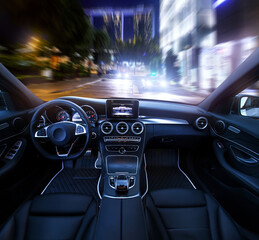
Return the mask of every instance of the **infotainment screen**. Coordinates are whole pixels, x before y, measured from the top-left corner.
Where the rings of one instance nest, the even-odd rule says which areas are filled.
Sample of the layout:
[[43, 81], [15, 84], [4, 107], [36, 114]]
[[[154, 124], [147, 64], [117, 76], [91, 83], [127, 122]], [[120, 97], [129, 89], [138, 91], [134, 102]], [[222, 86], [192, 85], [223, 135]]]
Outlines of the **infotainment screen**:
[[106, 104], [107, 112], [107, 118], [138, 118], [138, 114], [139, 102], [136, 100], [127, 100], [121, 99], [123, 100], [107, 100]]

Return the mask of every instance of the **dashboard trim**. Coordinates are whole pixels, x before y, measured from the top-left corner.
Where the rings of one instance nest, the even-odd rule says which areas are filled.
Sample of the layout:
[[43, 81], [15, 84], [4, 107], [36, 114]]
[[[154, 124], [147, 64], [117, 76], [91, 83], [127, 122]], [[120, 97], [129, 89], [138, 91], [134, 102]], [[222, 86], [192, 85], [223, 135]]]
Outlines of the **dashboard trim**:
[[160, 124], [160, 125], [164, 124], [181, 125], [189, 125], [188, 121], [187, 121], [183, 119], [177, 119], [161, 118], [145, 118], [140, 120], [146, 125], [151, 124]]

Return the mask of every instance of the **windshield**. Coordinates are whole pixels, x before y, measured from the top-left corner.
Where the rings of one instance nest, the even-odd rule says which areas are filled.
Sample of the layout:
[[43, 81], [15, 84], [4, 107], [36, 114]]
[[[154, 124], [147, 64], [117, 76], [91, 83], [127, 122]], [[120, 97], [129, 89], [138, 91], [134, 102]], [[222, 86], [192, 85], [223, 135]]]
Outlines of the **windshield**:
[[125, 98], [150, 99], [186, 103], [195, 105], [199, 103], [218, 87], [258, 46], [259, 25], [259, 1], [223, 1], [216, 0], [208, 1], [184, 0], [180, 1], [172, 0], [134, 0], [130, 1], [104, 0], [47, 0], [43, 1], [17, 0], [9, 0], [2, 4], [0, 11], [0, 62], [5, 66], [24, 84], [40, 98], [47, 101], [64, 96], [72, 96], [96, 98]]

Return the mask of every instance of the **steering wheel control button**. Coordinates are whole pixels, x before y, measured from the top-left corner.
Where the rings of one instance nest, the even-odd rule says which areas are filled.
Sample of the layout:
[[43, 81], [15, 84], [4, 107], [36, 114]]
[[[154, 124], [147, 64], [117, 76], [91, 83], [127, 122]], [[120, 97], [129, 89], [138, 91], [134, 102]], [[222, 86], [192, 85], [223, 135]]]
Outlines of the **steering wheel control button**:
[[48, 137], [47, 134], [47, 132], [45, 128], [43, 128], [39, 130], [35, 133], [35, 137], [38, 138], [44, 138]]
[[81, 125], [78, 125], [77, 123], [76, 128], [75, 135], [79, 135], [84, 134], [86, 133], [86, 129]]

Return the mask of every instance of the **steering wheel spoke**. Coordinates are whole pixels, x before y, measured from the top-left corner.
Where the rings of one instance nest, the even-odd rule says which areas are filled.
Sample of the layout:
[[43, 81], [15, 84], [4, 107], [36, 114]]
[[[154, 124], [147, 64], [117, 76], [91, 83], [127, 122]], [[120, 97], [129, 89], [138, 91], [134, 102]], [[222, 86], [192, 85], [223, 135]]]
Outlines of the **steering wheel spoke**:
[[47, 130], [48, 126], [43, 128], [42, 128], [35, 132], [35, 133], [34, 137], [37, 138], [46, 138], [44, 139], [48, 138], [48, 135]]
[[57, 156], [60, 157], [68, 157], [71, 152], [74, 145], [74, 142], [73, 142], [68, 149], [64, 149], [64, 148], [62, 149], [57, 146], [55, 146]]

